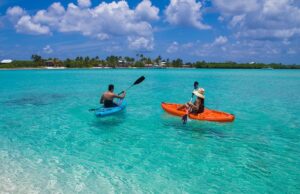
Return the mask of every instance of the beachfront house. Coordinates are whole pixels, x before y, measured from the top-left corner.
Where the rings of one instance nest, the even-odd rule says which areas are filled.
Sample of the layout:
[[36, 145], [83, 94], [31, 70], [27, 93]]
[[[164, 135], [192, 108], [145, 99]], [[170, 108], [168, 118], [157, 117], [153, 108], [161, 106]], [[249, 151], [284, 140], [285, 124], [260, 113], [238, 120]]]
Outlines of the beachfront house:
[[166, 67], [167, 62], [163, 61], [162, 60], [159, 64], [160, 67]]
[[182, 65], [182, 68], [191, 68], [192, 66], [188, 64], [184, 64], [186, 65]]
[[154, 67], [153, 66], [153, 64], [151, 63], [147, 63], [146, 62], [145, 67], [150, 68]]
[[126, 61], [124, 60], [120, 60], [122, 59], [118, 60], [118, 67], [126, 67]]
[[145, 64], [145, 67], [158, 68], [165, 68], [166, 66], [166, 62], [164, 61], [160, 61], [160, 62], [152, 64]]
[[52, 59], [54, 60], [48, 60], [44, 62], [44, 65], [47, 67], [58, 67], [63, 66], [63, 64], [60, 60], [56, 59]]
[[132, 61], [129, 61], [125, 59], [121, 59], [119, 60], [118, 61], [118, 67], [130, 67], [134, 64], [133, 63]]
[[13, 60], [9, 59], [3, 59], [3, 61], [2, 59], [0, 63], [3, 64], [8, 64], [13, 62]]

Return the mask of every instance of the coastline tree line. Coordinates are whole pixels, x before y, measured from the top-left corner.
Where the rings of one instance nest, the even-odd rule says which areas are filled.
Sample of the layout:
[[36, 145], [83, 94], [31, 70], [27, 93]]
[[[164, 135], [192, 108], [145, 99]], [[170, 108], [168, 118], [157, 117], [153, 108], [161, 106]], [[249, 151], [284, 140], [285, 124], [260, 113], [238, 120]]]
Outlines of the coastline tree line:
[[7, 64], [0, 64], [0, 68], [32, 68], [55, 67], [78, 68], [90, 68], [94, 67], [105, 68], [120, 68], [124, 67], [151, 68], [165, 68], [169, 67], [180, 68], [184, 67], [187, 68], [211, 68], [246, 69], [262, 69], [266, 68], [277, 69], [300, 69], [300, 65], [286, 65], [279, 63], [264, 64], [262, 63], [238, 63], [230, 61], [226, 62], [219, 63], [215, 62], [197, 61], [192, 63], [184, 63], [182, 59], [178, 58], [173, 60], [168, 59], [164, 59], [160, 56], [153, 59], [147, 57], [142, 54], [137, 54], [136, 58], [128, 57], [116, 56], [112, 55], [105, 58], [106, 59], [100, 59], [98, 56], [90, 58], [89, 56], [83, 57], [80, 56], [73, 59], [68, 58], [64, 60], [60, 60], [57, 58], [52, 58], [44, 59], [40, 56], [35, 54], [31, 56], [31, 60], [16, 60], [11, 63]]

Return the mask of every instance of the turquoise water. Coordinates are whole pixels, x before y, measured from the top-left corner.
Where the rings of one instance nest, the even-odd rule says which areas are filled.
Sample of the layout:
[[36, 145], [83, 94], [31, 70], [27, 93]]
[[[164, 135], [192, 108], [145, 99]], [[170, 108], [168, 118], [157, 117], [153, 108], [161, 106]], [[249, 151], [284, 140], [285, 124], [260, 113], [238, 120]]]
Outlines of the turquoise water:
[[[0, 71], [0, 193], [147, 193], [300, 193], [300, 72], [295, 70], [134, 70], [30, 70]], [[162, 101], [182, 103], [189, 100], [194, 80], [198, 80], [206, 90], [206, 106], [213, 109], [229, 112], [236, 115], [236, 121], [227, 124], [193, 121], [184, 126], [179, 118], [165, 114], [159, 106]], [[123, 90], [142, 74], [147, 78], [144, 82], [128, 91], [127, 96], [128, 106], [125, 111], [115, 116], [104, 118], [96, 118], [88, 109], [97, 107], [100, 93], [105, 90], [109, 83], [114, 83], [117, 91]]]

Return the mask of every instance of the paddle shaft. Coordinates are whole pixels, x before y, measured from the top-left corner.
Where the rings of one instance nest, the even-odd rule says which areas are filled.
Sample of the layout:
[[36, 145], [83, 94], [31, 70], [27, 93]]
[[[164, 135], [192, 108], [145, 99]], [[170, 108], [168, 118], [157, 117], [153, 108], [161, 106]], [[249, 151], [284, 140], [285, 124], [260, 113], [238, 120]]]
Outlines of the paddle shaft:
[[120, 95], [131, 88], [133, 85], [134, 87], [134, 84], [132, 85], [125, 90], [124, 90], [121, 92], [117, 94]]
[[[129, 90], [132, 86], [137, 85], [144, 81], [145, 77], [143, 76], [139, 77], [130, 87], [128, 87], [125, 91]], [[123, 93], [124, 91], [124, 90], [118, 94], [119, 95]]]
[[190, 101], [191, 102], [192, 102], [194, 94], [192, 94]]
[[[186, 124], [186, 121], [189, 115], [189, 111], [187, 108], [187, 113], [182, 117], [183, 123], [184, 124]], [[190, 104], [192, 101], [194, 96], [193, 92], [192, 95], [190, 99]], [[197, 88], [194, 84], [194, 89], [195, 91], [198, 87]]]

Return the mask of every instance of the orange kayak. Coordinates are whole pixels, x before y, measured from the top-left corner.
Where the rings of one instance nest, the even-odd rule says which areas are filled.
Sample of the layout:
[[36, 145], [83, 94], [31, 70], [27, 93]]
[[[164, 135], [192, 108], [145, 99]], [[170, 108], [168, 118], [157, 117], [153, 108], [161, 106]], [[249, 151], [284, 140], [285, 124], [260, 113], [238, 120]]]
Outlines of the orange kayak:
[[[212, 110], [205, 108], [204, 112], [199, 114], [189, 114], [189, 118], [195, 120], [199, 120], [217, 122], [232, 122], [235, 118], [236, 117], [232, 114], [227, 113], [214, 110]], [[162, 107], [166, 112], [175, 116], [179, 116], [181, 117], [185, 115], [186, 114], [186, 110], [177, 110], [178, 107], [182, 105], [181, 104], [167, 103], [163, 102], [161, 105]]]

